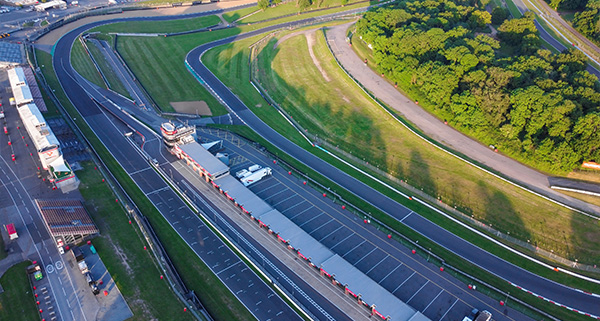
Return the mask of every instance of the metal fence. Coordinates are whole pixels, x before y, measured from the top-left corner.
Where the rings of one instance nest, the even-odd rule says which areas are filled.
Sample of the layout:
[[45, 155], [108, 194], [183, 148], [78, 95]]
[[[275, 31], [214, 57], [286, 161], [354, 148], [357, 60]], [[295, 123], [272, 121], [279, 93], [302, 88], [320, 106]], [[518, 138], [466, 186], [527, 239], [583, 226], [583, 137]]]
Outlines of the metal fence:
[[48, 94], [50, 98], [65, 117], [68, 125], [72, 128], [78, 139], [87, 145], [97, 169], [99, 170], [110, 188], [118, 200], [128, 217], [136, 222], [138, 238], [146, 240], [149, 245], [150, 250], [154, 258], [153, 263], [163, 272], [173, 291], [198, 320], [212, 320], [193, 291], [189, 290], [182, 281], [171, 261], [148, 221], [143, 215], [135, 203], [125, 191], [97, 153], [90, 142], [83, 134], [81, 130], [66, 111], [48, 84], [42, 72], [37, 68], [38, 64], [33, 47], [28, 47], [26, 51], [28, 63], [37, 74], [42, 86]]

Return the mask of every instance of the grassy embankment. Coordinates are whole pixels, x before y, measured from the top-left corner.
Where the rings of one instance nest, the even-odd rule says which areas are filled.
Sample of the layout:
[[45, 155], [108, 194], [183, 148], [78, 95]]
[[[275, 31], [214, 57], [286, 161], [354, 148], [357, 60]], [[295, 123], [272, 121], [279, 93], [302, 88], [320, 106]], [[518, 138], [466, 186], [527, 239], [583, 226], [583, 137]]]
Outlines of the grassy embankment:
[[115, 196], [110, 188], [102, 181], [103, 177], [99, 171], [94, 169], [95, 165], [91, 162], [81, 163], [84, 169], [77, 172], [77, 176], [81, 181], [80, 191], [85, 200], [85, 205], [87, 210], [100, 230], [100, 236], [96, 237], [93, 242], [103, 262], [107, 267], [112, 277], [122, 293], [134, 314], [133, 320], [168, 319], [180, 315], [182, 320], [193, 319], [182, 312], [183, 307], [169, 287], [166, 279], [160, 280], [161, 271], [157, 267], [149, 251], [142, 250], [146, 244], [139, 230], [135, 224], [129, 224], [127, 216], [120, 204], [115, 202]]
[[106, 58], [98, 47], [90, 41], [85, 41], [90, 53], [96, 62], [102, 73], [106, 79], [110, 89], [126, 97], [131, 99], [130, 95], [121, 81], [116, 72], [110, 65]]
[[[256, 106], [264, 103], [261, 98], [242, 75], [248, 75], [247, 58], [248, 60], [248, 46], [253, 40], [243, 41], [207, 52], [203, 60], [213, 71], [222, 80], [231, 88], [235, 88], [236, 93], [260, 117], [271, 126], [291, 138], [296, 143], [310, 150], [310, 147], [275, 111], [268, 107], [264, 108]], [[315, 97], [326, 97], [329, 102], [336, 99], [335, 96], [339, 99], [340, 92], [344, 92], [342, 100], [347, 99], [352, 100], [352, 93], [361, 92], [358, 88], [337, 91], [326, 84], [315, 82], [314, 78], [304, 82], [301, 75], [307, 74], [311, 75], [320, 74], [318, 71], [306, 72], [300, 72], [302, 66], [307, 66], [311, 65], [314, 69], [312, 62], [298, 60], [297, 64], [287, 60], [291, 69], [287, 71], [286, 75], [293, 75], [294, 79], [293, 84], [286, 83], [286, 84], [279, 83], [280, 88], [286, 88], [293, 87], [301, 83], [306, 86], [302, 90], [298, 90], [294, 92], [296, 98], [311, 95]], [[506, 252], [487, 242], [482, 242], [467, 232], [443, 219], [439, 218], [436, 214], [422, 208], [418, 208], [413, 205], [410, 207], [441, 225], [446, 227], [453, 232], [458, 234], [479, 244], [484, 248], [500, 256], [505, 257], [514, 262], [521, 262], [527, 268], [541, 274], [547, 275], [551, 277], [557, 277], [555, 273], [550, 273], [536, 265], [525, 262], [512, 254]], [[467, 272], [480, 278], [488, 280], [495, 279], [494, 284], [507, 291], [511, 291], [504, 282], [489, 276], [463, 262], [458, 261], [449, 254], [442, 250], [433, 250], [437, 253], [456, 266], [460, 266]], [[417, 239], [422, 239], [401, 225], [383, 216], [378, 217], [390, 226], [394, 227], [398, 230]], [[556, 310], [555, 308], [526, 295], [520, 294], [525, 300], [549, 310]], [[347, 113], [335, 113], [333, 104], [326, 103], [325, 105], [321, 104], [317, 108], [338, 116], [347, 115]], [[370, 125], [370, 122], [359, 115], [351, 115], [350, 118], [339, 117], [353, 124], [351, 118], [355, 117], [364, 124]], [[319, 156], [348, 171], [349, 169], [319, 152], [313, 152]], [[325, 119], [331, 121], [331, 115], [317, 115], [309, 113], [312, 121], [316, 119], [322, 120]], [[304, 52], [298, 56], [298, 53], [287, 55], [282, 54], [282, 57], [307, 57], [306, 59], [310, 60], [309, 56]], [[494, 189], [487, 188], [487, 199], [493, 199], [498, 197], [497, 193], [491, 193]], [[577, 280], [567, 280], [562, 276], [558, 276], [563, 281], [574, 282], [580, 286], [589, 286]], [[327, 93], [309, 93], [309, 88], [318, 89], [324, 88]], [[414, 164], [422, 166], [427, 157], [420, 157]], [[331, 78], [336, 80], [345, 78], [345, 76], [334, 74]], [[300, 98], [303, 106], [310, 106], [313, 102], [305, 102], [304, 98]], [[440, 161], [439, 164], [435, 164], [431, 166], [433, 170], [439, 171], [438, 166], [444, 162]], [[504, 196], [499, 198], [503, 201], [507, 201], [515, 191], [512, 191], [509, 197]], [[478, 184], [485, 183], [486, 178], [478, 178]], [[270, 57], [260, 57], [259, 61], [269, 61]], [[270, 87], [269, 93], [272, 94], [278, 90], [276, 88]], [[358, 131], [368, 131], [369, 126], [364, 126]], [[357, 133], [353, 133], [353, 137], [360, 137], [364, 133]], [[365, 205], [364, 207], [374, 213], [376, 210]], [[420, 244], [432, 244], [426, 240], [421, 240]], [[354, 107], [350, 114], [352, 114], [361, 107]], [[345, 199], [353, 199], [353, 196], [346, 196]], [[267, 70], [264, 66], [260, 66], [260, 70]], [[380, 129], [375, 131], [381, 133], [386, 132]], [[386, 121], [381, 121], [381, 123], [388, 123], [392, 121], [388, 120]], [[297, 114], [293, 114], [294, 118], [298, 121]], [[363, 103], [353, 104], [351, 105], [356, 106]], [[401, 134], [397, 136], [404, 137], [411, 135], [402, 136]], [[297, 46], [289, 46], [293, 48], [297, 48]], [[325, 183], [327, 187], [332, 185]], [[286, 62], [280, 63], [285, 66]], [[399, 199], [400, 203], [405, 200]], [[272, 48], [271, 44], [267, 48]], [[302, 119], [301, 114], [298, 118]], [[396, 198], [395, 195], [389, 195]], [[534, 208], [539, 205], [533, 205]], [[298, 168], [303, 171], [302, 167]], [[439, 181], [436, 177], [435, 181]], [[377, 119], [380, 117], [373, 117]]]
[[39, 320], [39, 316], [26, 270], [27, 266], [31, 265], [31, 261], [26, 261], [18, 264], [7, 270], [0, 280], [4, 292], [0, 294], [0, 320], [21, 321]]
[[[245, 82], [246, 84], [246, 86], [247, 84], [248, 86], [247, 81], [243, 81], [248, 78], [242, 77], [241, 79], [237, 79], [241, 82]], [[251, 93], [255, 93], [257, 95], [253, 90], [251, 87], [250, 91]], [[260, 101], [260, 97], [259, 96], [258, 100], [254, 100], [256, 101]], [[242, 59], [241, 59], [242, 61], [244, 60]], [[232, 87], [231, 85], [230, 87]], [[246, 74], [247, 76], [247, 73]]]
[[[55, 89], [55, 93], [61, 103], [67, 110], [70, 117], [76, 118], [75, 122], [100, 156], [125, 190], [136, 203], [141, 212], [148, 218], [169, 255], [187, 286], [194, 290], [211, 315], [217, 320], [250, 320], [254, 318], [247, 310], [195, 254], [177, 234], [141, 191], [124, 171], [83, 120], [71, 104], [60, 86], [53, 70], [50, 54], [37, 50], [38, 63], [45, 66], [42, 70], [50, 86]], [[165, 320], [185, 318], [185, 314], [176, 313], [166, 316]], [[132, 293], [133, 289], [123, 288], [122, 293]], [[159, 296], [153, 296], [154, 300], [164, 300]], [[128, 219], [124, 214], [120, 220], [124, 221]], [[126, 283], [117, 284], [127, 287]], [[173, 306], [180, 303], [172, 302]], [[161, 282], [157, 278], [155, 282]]]
[[79, 40], [76, 40], [73, 44], [71, 58], [71, 63], [76, 71], [82, 76], [94, 84], [102, 88], [106, 88], [103, 80], [100, 74], [93, 64], [90, 57], [86, 52], [83, 46]]
[[[333, 13], [356, 7], [366, 6], [367, 2], [330, 9], [323, 12], [309, 12], [299, 16], [295, 15], [272, 21], [267, 24], [254, 24], [207, 32], [171, 37], [119, 37], [117, 44], [117, 49], [129, 66], [137, 78], [163, 111], [174, 111], [169, 103], [179, 101], [205, 101], [211, 109], [213, 115], [224, 115], [227, 111], [204, 87], [200, 85], [187, 69], [183, 62], [188, 52], [196, 46], [210, 41], [275, 24], [316, 16], [326, 13]], [[156, 32], [164, 29], [154, 29], [147, 22], [129, 22], [125, 25], [120, 23], [103, 26], [93, 29], [104, 33], [135, 30], [149, 30]], [[273, 17], [281, 16], [288, 13], [291, 4], [286, 4], [277, 7], [268, 9], [263, 13]], [[172, 32], [185, 30], [179, 20], [161, 22], [160, 27]], [[245, 15], [250, 9], [241, 9], [242, 14], [231, 12], [226, 18]], [[219, 19], [213, 16], [209, 19]], [[138, 23], [143, 27], [138, 27]], [[194, 29], [198, 29], [197, 25]]]
[[[192, 45], [188, 44], [185, 44], [185, 42], [190, 41], [193, 35], [189, 35], [187, 36], [177, 37], [179, 41], [177, 45], [182, 46], [186, 46], [188, 50], [192, 48], [200, 42], [208, 41], [208, 39], [196, 40]], [[145, 43], [145, 47], [151, 47], [159, 44], [159, 40], [169, 41], [169, 38], [165, 39], [159, 39], [153, 38], [149, 41], [145, 38], [143, 39], [134, 39], [138, 43], [140, 42]], [[247, 88], [249, 84], [245, 81], [245, 77], [238, 77], [244, 74], [236, 74], [236, 79], [240, 82], [240, 86], [246, 85]], [[252, 90], [244, 90], [243, 93], [239, 93], [240, 96], [247, 95], [259, 95]], [[167, 64], [168, 59], [166, 57], [160, 56], [157, 61]], [[230, 85], [230, 87], [235, 88], [243, 88], [245, 87], [240, 87], [236, 84], [237, 85]], [[218, 32], [213, 32], [214, 35], [223, 31]], [[133, 42], [134, 40], [131, 38], [127, 38], [129, 39]], [[261, 101], [259, 97], [256, 101]], [[289, 130], [293, 133], [293, 128]], [[167, 46], [166, 48], [169, 48], [168, 43]], [[242, 58], [237, 60], [243, 60]], [[286, 127], [285, 125], [282, 127]]]

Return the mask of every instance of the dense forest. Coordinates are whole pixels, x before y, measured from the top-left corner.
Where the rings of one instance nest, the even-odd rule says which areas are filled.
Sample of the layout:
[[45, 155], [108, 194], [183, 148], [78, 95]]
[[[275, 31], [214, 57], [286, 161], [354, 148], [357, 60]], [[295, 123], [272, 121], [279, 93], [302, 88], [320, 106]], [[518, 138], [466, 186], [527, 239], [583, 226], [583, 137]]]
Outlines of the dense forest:
[[407, 89], [416, 89], [438, 116], [486, 144], [494, 144], [513, 157], [541, 169], [556, 172], [565, 172], [579, 166], [582, 161], [600, 160], [600, 85], [597, 78], [586, 71], [587, 58], [579, 51], [571, 50], [556, 54], [540, 47], [540, 40], [532, 16], [527, 14], [522, 18], [503, 21], [493, 33], [489, 26], [493, 18], [487, 11], [478, 9], [474, 0], [401, 0], [389, 6], [371, 9], [357, 22], [356, 33], [372, 50], [377, 69], [392, 81]]
[[573, 27], [577, 29], [580, 33], [596, 43], [596, 44], [600, 44], [600, 0], [582, 1], [583, 7], [573, 8], [576, 9], [584, 9], [584, 10], [575, 14], [573, 21]]

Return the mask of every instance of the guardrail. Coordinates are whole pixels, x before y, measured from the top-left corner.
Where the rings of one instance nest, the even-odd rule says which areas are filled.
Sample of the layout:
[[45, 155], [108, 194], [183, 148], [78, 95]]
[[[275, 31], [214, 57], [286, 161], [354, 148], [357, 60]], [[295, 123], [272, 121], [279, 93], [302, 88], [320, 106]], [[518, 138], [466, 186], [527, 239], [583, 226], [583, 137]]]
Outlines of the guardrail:
[[[551, 319], [557, 320], [554, 317], [540, 310], [497, 288], [462, 271], [456, 267], [449, 265], [443, 258], [432, 253], [430, 249], [426, 249], [393, 229], [382, 222], [374, 218], [371, 214], [364, 211], [344, 199], [334, 191], [332, 192], [330, 188], [323, 186], [302, 173], [297, 173], [303, 176], [315, 186], [323, 191], [327, 191], [328, 195], [332, 195], [339, 200], [340, 204], [348, 204], [356, 214], [365, 218], [366, 222], [371, 224], [375, 224], [386, 230], [392, 235], [397, 238], [401, 238], [411, 246], [420, 248], [422, 254], [427, 253], [428, 261], [432, 256], [439, 261], [441, 265], [445, 266], [459, 274], [484, 286], [526, 307]], [[254, 87], [268, 103], [272, 106], [312, 145], [322, 150], [348, 165], [365, 173], [312, 141], [318, 141], [322, 143], [317, 136], [313, 136], [294, 119], [285, 112], [281, 107], [268, 93], [261, 85], [256, 76], [257, 66], [257, 55], [256, 51], [258, 46], [263, 45], [274, 36], [278, 32], [273, 32], [250, 46], [251, 51], [249, 57], [250, 81]], [[401, 180], [400, 184], [419, 195], [424, 195], [427, 199], [435, 204], [441, 202], [402, 181]], [[383, 172], [377, 168], [367, 163], [363, 160], [358, 160], [355, 156], [344, 154], [379, 174]], [[340, 68], [364, 90], [372, 99], [377, 99], [371, 94], [346, 71], [333, 54]], [[474, 219], [452, 208], [449, 205], [441, 203], [444, 207], [449, 209], [471, 222], [477, 222]], [[529, 248], [534, 246], [530, 244], [523, 244], [521, 240], [519, 245]], [[486, 230], [492, 230], [494, 235], [503, 235], [498, 231], [493, 231], [489, 226]], [[516, 241], [516, 239], [504, 234], [506, 240]], [[280, 159], [278, 160], [290, 168], [294, 168]], [[413, 198], [398, 191], [398, 193], [407, 198]], [[330, 44], [326, 41], [328, 47], [331, 52]], [[389, 178], [390, 174], [383, 175], [382, 176]], [[480, 222], [477, 226], [484, 226]], [[335, 148], [336, 152], [340, 150]], [[314, 140], [307, 138], [312, 137]]]
[[[31, 47], [26, 50], [28, 63], [36, 73], [48, 95], [63, 115], [69, 116], [64, 118], [67, 123], [73, 130], [78, 139], [86, 144], [88, 149], [91, 153], [96, 169], [100, 171], [102, 175], [128, 217], [134, 220], [139, 230], [144, 236], [138, 235], [138, 237], [145, 239], [149, 246], [154, 259], [155, 266], [164, 272], [167, 280], [172, 290], [183, 304], [188, 307], [194, 316], [199, 320], [212, 319], [200, 303], [200, 307], [192, 308], [187, 301], [191, 298], [194, 304], [201, 302], [196, 298], [190, 297], [190, 292], [185, 286], [181, 280], [162, 245], [152, 230], [151, 233], [144, 223], [148, 220], [142, 215], [137, 206], [117, 180], [104, 162], [80, 129], [63, 106], [50, 88], [42, 72], [33, 66], [38, 66], [37, 60], [34, 49]], [[33, 54], [33, 62], [29, 54], [30, 50]]]

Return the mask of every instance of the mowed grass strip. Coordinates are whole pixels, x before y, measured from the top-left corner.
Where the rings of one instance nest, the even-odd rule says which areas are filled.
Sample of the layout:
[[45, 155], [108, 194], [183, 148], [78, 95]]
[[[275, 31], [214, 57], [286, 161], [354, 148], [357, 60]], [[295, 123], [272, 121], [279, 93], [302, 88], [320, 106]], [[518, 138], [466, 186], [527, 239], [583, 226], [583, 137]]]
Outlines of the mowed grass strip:
[[105, 182], [99, 170], [94, 169], [95, 165], [90, 161], [82, 163], [83, 169], [76, 172], [81, 182], [79, 190], [85, 200], [85, 206], [100, 230], [100, 235], [92, 240], [101, 258], [134, 314], [132, 320], [146, 320], [150, 319], [167, 320], [176, 315], [181, 315], [181, 320], [193, 320], [191, 316], [182, 312], [184, 306], [170, 289], [166, 279], [160, 280], [161, 272], [154, 263], [150, 252], [142, 248], [147, 244], [142, 239], [140, 231], [135, 224], [129, 224], [128, 217], [120, 204], [115, 202], [116, 197]]
[[113, 32], [132, 33], [172, 33], [184, 31], [200, 29], [219, 24], [221, 22], [220, 18], [215, 15], [211, 15], [209, 16], [171, 20], [157, 22], [153, 21], [120, 22], [102, 26], [95, 28], [94, 31], [99, 31], [105, 33]]
[[[253, 99], [255, 90], [249, 82], [241, 81], [239, 75], [249, 72], [247, 64], [234, 64], [228, 65], [224, 63], [229, 57], [233, 59], [241, 53], [245, 55], [245, 58], [236, 58], [242, 61], [247, 58], [247, 48], [255, 41], [251, 39], [237, 42], [212, 49], [203, 56], [203, 61], [228, 87], [232, 88], [251, 110], [270, 126], [277, 129], [295, 143], [344, 171], [353, 175], [358, 179], [388, 196], [407, 206], [454, 233], [479, 246], [524, 268], [559, 282], [576, 287], [598, 292], [600, 288], [581, 280], [572, 278], [564, 274], [557, 274], [534, 263], [523, 260], [518, 256], [484, 240], [434, 212], [413, 202], [398, 197], [398, 195], [363, 175], [359, 174], [353, 169], [330, 156], [311, 147], [277, 112], [273, 107], [255, 107], [259, 104], [265, 104], [261, 97]], [[413, 231], [386, 215], [376, 215], [380, 212], [374, 207], [324, 180], [322, 184], [338, 191], [345, 199], [349, 199], [365, 211], [371, 212], [386, 224], [403, 234], [411, 236], [415, 239], [421, 239], [420, 244], [428, 243], [434, 248], [438, 248], [437, 254], [442, 256], [447, 262], [463, 268], [466, 264], [458, 258], [452, 259], [452, 255], [433, 243], [423, 239]], [[299, 170], [310, 174], [312, 170], [296, 162], [275, 149], [276, 155], [285, 159]], [[479, 269], [474, 268], [465, 271], [488, 280], [490, 275], [483, 274]], [[497, 283], [496, 286], [503, 288], [504, 283]], [[235, 71], [227, 70], [231, 68], [240, 69]], [[410, 193], [401, 187], [398, 188], [402, 191]]]
[[[290, 1], [282, 3], [275, 7], [270, 7], [237, 21], [238, 24], [256, 23], [265, 20], [280, 17], [286, 15], [295, 14], [300, 12], [305, 13], [312, 11], [334, 7], [341, 6], [341, 0], [316, 0], [306, 10], [302, 10], [297, 6], [296, 1]], [[364, 2], [361, 0], [349, 0], [343, 9], [346, 10], [351, 8], [357, 3], [361, 2], [366, 3], [363, 5], [368, 5], [368, 2]], [[246, 15], [253, 12], [242, 11]], [[232, 17], [232, 14], [228, 15]], [[243, 15], [239, 16], [243, 18]]]
[[[255, 95], [247, 93], [256, 92], [249, 82], [239, 81], [238, 75], [249, 72], [248, 64], [231, 64], [226, 67], [240, 70], [231, 71], [223, 66], [228, 56], [233, 58], [241, 53], [246, 53], [247, 60], [247, 48], [255, 41], [251, 39], [237, 42], [212, 49], [203, 56], [203, 62], [228, 86], [233, 89], [236, 93], [252, 111], [273, 128], [284, 127], [283, 132], [289, 133], [288, 139], [319, 157], [348, 173], [353, 173], [357, 179], [405, 205], [439, 225], [444, 226], [451, 232], [458, 235], [492, 253], [535, 273], [564, 284], [597, 292], [600, 288], [579, 279], [572, 278], [565, 274], [558, 274], [529, 261], [524, 260], [519, 256], [477, 236], [420, 204], [397, 197], [398, 195], [363, 175], [358, 174], [355, 170], [324, 153], [311, 147], [272, 107], [254, 107], [258, 102], [265, 103], [261, 96], [256, 100], [245, 100]], [[567, 311], [522, 292], [513, 293], [514, 288], [510, 286], [503, 280], [484, 271], [465, 261], [426, 238], [394, 219], [324, 178], [306, 166], [285, 154], [248, 128], [237, 126], [218, 126], [224, 127], [261, 144], [274, 154], [289, 163], [297, 170], [308, 175], [323, 185], [338, 193], [343, 199], [352, 200], [353, 204], [365, 211], [370, 213], [398, 233], [402, 234], [426, 248], [432, 248], [434, 253], [444, 258], [446, 263], [452, 265], [473, 276], [489, 283], [506, 292], [510, 292], [515, 296], [524, 301], [565, 320], [585, 320], [586, 317]], [[231, 78], [225, 78], [227, 74], [235, 75]], [[387, 233], [392, 232], [383, 228], [382, 232]], [[504, 295], [499, 295], [498, 299], [505, 299]], [[400, 187], [401, 191], [408, 192]]]
[[387, 171], [447, 203], [461, 208], [479, 220], [498, 230], [571, 259], [592, 263], [600, 261], [600, 236], [598, 232], [599, 222], [571, 211], [513, 186], [471, 166], [419, 139], [378, 106], [349, 79], [338, 66], [327, 48], [322, 32], [316, 32], [313, 50], [322, 70], [317, 69], [308, 52], [307, 41], [304, 35], [295, 36], [280, 44], [275, 50], [269, 43], [259, 56], [261, 81], [275, 100], [297, 121], [310, 132], [347, 151]]
[[85, 50], [83, 46], [79, 40], [76, 40], [73, 44], [71, 55], [70, 59], [74, 69], [83, 77], [90, 81], [99, 87], [106, 88], [101, 76], [98, 71], [95, 67], [91, 59]]
[[0, 279], [0, 283], [4, 291], [0, 296], [0, 320], [23, 321], [39, 320], [38, 310], [27, 274], [26, 269], [31, 263], [29, 260], [15, 265], [7, 270]]
[[[174, 111], [169, 103], [173, 101], [188, 101], [203, 100], [207, 102], [214, 116], [222, 115], [227, 113], [226, 109], [192, 76], [184, 65], [185, 57], [190, 50], [204, 43], [271, 25], [347, 10], [358, 7], [368, 6], [370, 3], [362, 2], [351, 6], [339, 7], [328, 10], [310, 13], [298, 16], [290, 16], [265, 23], [255, 23], [234, 28], [170, 37], [119, 37], [117, 43], [117, 49], [139, 80], [163, 111]], [[109, 32], [137, 30], [137, 24], [143, 25], [148, 22], [136, 22], [121, 25], [120, 30], [113, 26], [120, 24], [112, 24], [95, 28], [91, 31]], [[269, 8], [270, 15], [278, 17], [286, 14], [285, 7], [279, 6], [275, 8]], [[252, 11], [247, 8], [229, 13], [229, 18]], [[333, 2], [340, 4], [339, 0]], [[161, 25], [168, 22], [161, 22]]]
[[191, 50], [184, 47], [173, 37], [166, 38], [146, 37], [119, 37], [117, 43], [118, 51], [141, 83], [163, 111], [174, 112], [173, 107], [168, 103], [184, 101], [205, 101], [210, 108], [213, 116], [223, 115], [227, 113], [226, 109], [201, 85], [187, 69], [184, 63], [185, 56]]
[[122, 95], [131, 99], [129, 92], [128, 92], [118, 76], [109, 63], [104, 55], [100, 50], [93, 42], [87, 41], [86, 43], [88, 47], [90, 54], [92, 55], [106, 79], [109, 85], [110, 89]]
[[[149, 220], [162, 243], [187, 286], [196, 293], [212, 317], [217, 320], [254, 320], [253, 316], [235, 297], [198, 257], [179, 236], [146, 197], [142, 191], [137, 187], [91, 130], [71, 104], [57, 80], [52, 64], [52, 56], [40, 50], [36, 50], [39, 65], [45, 65], [41, 68], [50, 87], [55, 89], [55, 93], [58, 99], [74, 120], [108, 167], [107, 169], [114, 175], [142, 212]], [[178, 313], [165, 318], [165, 320], [179, 320], [182, 315]], [[153, 300], [163, 300], [162, 296], [153, 296]], [[131, 291], [131, 289], [120, 289], [124, 292]], [[172, 302], [173, 306], [179, 303]], [[153, 301], [147, 303], [153, 304]]]

